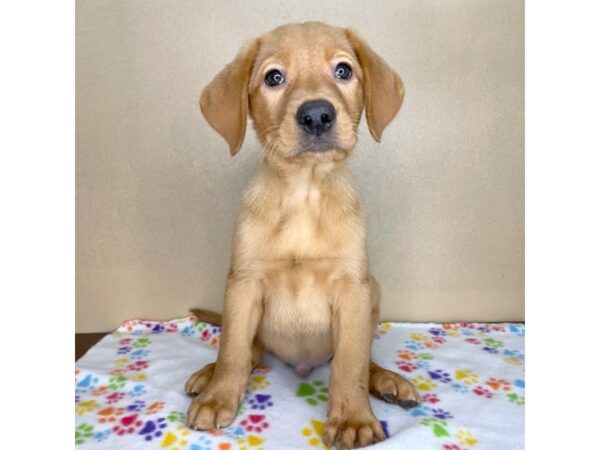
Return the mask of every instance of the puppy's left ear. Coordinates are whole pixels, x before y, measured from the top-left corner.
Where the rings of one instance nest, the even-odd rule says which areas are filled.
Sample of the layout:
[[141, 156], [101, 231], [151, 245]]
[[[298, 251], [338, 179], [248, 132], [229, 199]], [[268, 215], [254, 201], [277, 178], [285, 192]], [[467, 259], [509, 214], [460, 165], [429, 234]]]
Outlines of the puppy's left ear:
[[371, 135], [377, 142], [381, 141], [382, 132], [395, 116], [399, 110], [404, 97], [404, 89], [402, 81], [398, 74], [378, 55], [352, 30], [346, 29], [346, 35], [352, 46], [362, 68], [364, 76], [364, 97], [366, 117]]
[[222, 70], [204, 89], [201, 96], [200, 105], [201, 111], [208, 122], [229, 144], [231, 156], [235, 155], [241, 148], [245, 136], [248, 107], [248, 87], [250, 76], [255, 59], [258, 52], [259, 44], [258, 40], [254, 40], [239, 52], [235, 59]]

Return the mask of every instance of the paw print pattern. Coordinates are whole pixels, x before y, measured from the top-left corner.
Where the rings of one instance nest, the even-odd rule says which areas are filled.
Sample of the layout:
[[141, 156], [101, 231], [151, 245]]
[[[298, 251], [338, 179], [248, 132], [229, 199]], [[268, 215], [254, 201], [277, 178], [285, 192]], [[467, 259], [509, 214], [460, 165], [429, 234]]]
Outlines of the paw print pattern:
[[97, 412], [97, 421], [100, 423], [109, 423], [116, 422], [119, 418], [125, 414], [126, 410], [122, 408], [107, 407]]
[[186, 426], [182, 425], [178, 425], [175, 430], [167, 432], [164, 437], [160, 444], [161, 448], [165, 448], [171, 450], [182, 450], [186, 448], [189, 444], [189, 440], [190, 430]]
[[93, 438], [96, 442], [101, 442], [107, 440], [111, 434], [111, 429], [106, 429], [108, 430], [97, 431], [99, 432], [94, 433]]
[[436, 394], [426, 394], [422, 396], [421, 399], [424, 403], [434, 404], [439, 402], [440, 400]]
[[410, 410], [410, 414], [414, 417], [426, 417], [431, 415], [432, 414], [432, 410], [433, 409], [428, 406], [421, 404], [411, 409]]
[[119, 402], [125, 395], [125, 393], [121, 392], [114, 392], [106, 397], [106, 400], [108, 404], [111, 404]]
[[466, 385], [473, 385], [479, 382], [479, 376], [472, 371], [470, 370], [456, 370], [455, 373], [455, 378], [459, 381]]
[[136, 400], [136, 401], [126, 407], [127, 411], [133, 412], [132, 411], [138, 412], [142, 410], [145, 406], [145, 401], [141, 400]]
[[144, 412], [146, 415], [150, 415], [155, 414], [162, 410], [164, 408], [165, 402], [161, 401], [157, 401], [147, 406]]
[[483, 341], [487, 347], [489, 347], [497, 349], [504, 347], [504, 343], [501, 341], [491, 338], [487, 338], [483, 339]]
[[307, 438], [308, 444], [312, 447], [318, 447], [324, 449], [330, 449], [323, 443], [322, 438], [325, 427], [325, 423], [315, 420], [310, 421], [310, 426], [302, 429], [302, 435]]
[[447, 428], [448, 424], [446, 421], [431, 417], [429, 417], [422, 420], [421, 423], [426, 426], [431, 427], [434, 436], [438, 437], [451, 436]]
[[127, 370], [132, 371], [140, 371], [148, 368], [149, 364], [148, 361], [137, 361], [127, 366]]
[[414, 352], [407, 350], [399, 350], [397, 356], [402, 360], [407, 361], [411, 361], [416, 359], [419, 357]]
[[239, 423], [247, 432], [255, 432], [260, 433], [265, 429], [269, 427], [269, 423], [266, 421], [266, 417], [263, 415], [250, 415]]
[[420, 375], [415, 377], [411, 380], [414, 386], [418, 389], [422, 391], [430, 391], [436, 388], [437, 384], [430, 379], [426, 378]]
[[196, 442], [192, 444], [189, 448], [189, 450], [212, 450], [213, 448], [213, 441], [205, 435], [201, 435]]
[[414, 371], [418, 369], [418, 366], [414, 363], [410, 361], [402, 360], [398, 360], [400, 361], [396, 361], [396, 365], [401, 371], [409, 373]]
[[147, 337], [141, 337], [137, 339], [131, 344], [131, 345], [136, 348], [142, 348], [148, 346], [151, 342], [151, 340]]
[[493, 389], [497, 391], [505, 391], [507, 392], [511, 390], [511, 387], [509, 382], [502, 379], [490, 378], [484, 383]]
[[253, 396], [248, 398], [247, 403], [248, 401], [248, 405], [251, 409], [260, 410], [264, 410], [269, 407], [273, 406], [270, 395], [262, 394], [258, 393]]
[[163, 435], [163, 431], [162, 430], [167, 427], [166, 419], [161, 417], [161, 418], [146, 421], [146, 422], [142, 428], [138, 433], [139, 435], [144, 436], [145, 441], [151, 441]]
[[98, 386], [98, 387], [90, 392], [91, 395], [97, 397], [101, 397], [109, 393], [110, 391], [108, 387], [109, 386]]
[[463, 394], [469, 392], [469, 388], [466, 386], [462, 384], [458, 383], [453, 383], [451, 387], [455, 391]]
[[149, 351], [141, 348], [134, 351], [129, 354], [129, 359], [133, 361], [141, 360], [149, 355]]
[[446, 420], [444, 419], [449, 419], [453, 418], [452, 414], [449, 412], [439, 408], [437, 409], [432, 409], [431, 414], [432, 412], [433, 417], [437, 417], [435, 418]]
[[253, 376], [249, 379], [247, 387], [252, 392], [264, 389], [270, 385], [270, 383], [266, 378], [265, 376], [261, 375], [257, 376]]
[[265, 441], [265, 440], [253, 435], [249, 435], [237, 441], [238, 450], [265, 450], [261, 446]]
[[472, 434], [468, 431], [463, 429], [459, 429], [456, 434], [456, 437], [458, 441], [461, 445], [473, 446], [473, 445], [477, 444], [478, 440], [474, 438]]
[[120, 418], [118, 422], [112, 429], [114, 433], [120, 436], [127, 434], [131, 434], [136, 432], [143, 425], [143, 421], [138, 418], [138, 414], [132, 414]]
[[75, 443], [78, 445], [83, 443], [87, 440], [93, 436], [93, 425], [88, 424], [86, 423], [82, 423], [76, 428], [75, 433]]
[[320, 380], [316, 380], [310, 384], [303, 382], [299, 384], [296, 394], [296, 396], [304, 398], [308, 404], [315, 406], [320, 402], [326, 402], [328, 398], [328, 388], [326, 387], [324, 382]]
[[255, 374], [265, 374], [270, 372], [271, 371], [271, 367], [269, 365], [262, 363], [253, 368], [252, 373]]
[[447, 333], [444, 329], [436, 327], [434, 327], [428, 330], [429, 333], [434, 336], [446, 336], [447, 334]]
[[109, 383], [108, 388], [111, 390], [115, 391], [124, 387], [127, 381], [127, 378], [121, 375], [117, 376], [116, 376], [109, 378]]
[[450, 374], [440, 369], [432, 371], [428, 371], [428, 374], [432, 380], [435, 380], [444, 383], [449, 383], [451, 382], [451, 378]]
[[138, 384], [139, 385], [135, 385], [132, 390], [128, 392], [128, 395], [133, 396], [137, 396], [145, 394], [146, 392], [144, 385]]
[[186, 419], [186, 416], [183, 412], [179, 411], [171, 411], [167, 416], [166, 418], [168, 422], [175, 423], [185, 423]]
[[525, 404], [525, 398], [522, 396], [514, 392], [507, 394], [507, 398], [513, 403], [519, 406], [521, 406]]
[[476, 395], [484, 397], [490, 399], [494, 396], [493, 392], [489, 390], [482, 386], [478, 386], [473, 389], [473, 391]]
[[89, 401], [85, 401], [77, 403], [76, 406], [75, 410], [77, 415], [79, 416], [91, 412], [96, 409], [100, 407], [100, 404], [94, 400], [87, 400]]
[[93, 376], [92, 374], [89, 374], [84, 377], [78, 382], [76, 384], [76, 393], [80, 394], [84, 394], [94, 389], [99, 381], [98, 377]]

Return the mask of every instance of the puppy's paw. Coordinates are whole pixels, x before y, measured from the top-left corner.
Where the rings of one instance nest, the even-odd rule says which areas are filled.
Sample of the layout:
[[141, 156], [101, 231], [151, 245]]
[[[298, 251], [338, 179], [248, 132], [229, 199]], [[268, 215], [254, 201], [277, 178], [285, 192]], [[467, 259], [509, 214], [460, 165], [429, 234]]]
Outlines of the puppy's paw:
[[222, 428], [231, 424], [235, 419], [240, 399], [238, 395], [222, 390], [218, 393], [211, 389], [206, 388], [204, 392], [194, 398], [188, 410], [187, 417], [187, 426], [196, 430], [209, 430]]
[[212, 377], [216, 363], [212, 363], [207, 365], [190, 376], [185, 386], [185, 391], [187, 395], [193, 397], [199, 394], [204, 388], [208, 383]]
[[389, 403], [397, 404], [406, 409], [415, 407], [421, 402], [420, 397], [417, 390], [413, 384], [397, 373], [385, 369], [381, 369], [370, 373], [369, 390], [372, 395]]
[[335, 446], [338, 449], [352, 449], [371, 445], [386, 439], [380, 423], [370, 411], [364, 411], [361, 413], [347, 413], [342, 416], [337, 417], [333, 416], [329, 418], [326, 427], [323, 437], [324, 442], [331, 447]]

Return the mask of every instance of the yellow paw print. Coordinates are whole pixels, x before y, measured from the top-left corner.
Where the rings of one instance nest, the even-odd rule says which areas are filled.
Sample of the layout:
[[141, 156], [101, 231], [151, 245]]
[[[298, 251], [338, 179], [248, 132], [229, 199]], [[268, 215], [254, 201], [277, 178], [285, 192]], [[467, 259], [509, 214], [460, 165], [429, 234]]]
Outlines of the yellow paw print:
[[264, 450], [264, 448], [259, 446], [265, 442], [265, 440], [253, 435], [248, 435], [242, 439], [238, 439], [237, 442], [238, 446], [238, 450]]
[[410, 336], [410, 337], [413, 341], [420, 342], [425, 342], [430, 340], [430, 339], [427, 335], [420, 333], [412, 333]]
[[124, 357], [126, 358], [120, 358], [113, 362], [113, 365], [118, 368], [126, 366], [126, 365], [130, 363], [129, 358]]
[[88, 412], [90, 412], [100, 407], [100, 404], [94, 400], [90, 400], [88, 401], [84, 401], [77, 404], [76, 405], [76, 414], [78, 415], [82, 415]]
[[260, 376], [256, 376], [250, 377], [248, 384], [248, 388], [252, 391], [255, 391], [264, 389], [271, 384], [266, 378], [265, 376], [259, 375]]
[[516, 357], [514, 357], [510, 356], [512, 357], [507, 357], [503, 360], [506, 362], [510, 364], [517, 365], [523, 365], [523, 360], [520, 359]]
[[146, 374], [142, 373], [136, 373], [130, 377], [130, 380], [137, 381], [142, 381], [146, 380], [147, 377]]
[[423, 391], [430, 391], [436, 388], [437, 384], [430, 379], [420, 375], [415, 377], [411, 380], [414, 386]]
[[313, 447], [319, 447], [327, 450], [330, 448], [323, 443], [322, 438], [324, 431], [325, 427], [325, 423], [315, 420], [311, 420], [312, 429], [309, 427], [302, 429], [302, 435], [308, 439], [308, 443]]
[[456, 379], [467, 385], [471, 385], [475, 384], [479, 382], [479, 376], [472, 371], [470, 370], [456, 370], [455, 375]]
[[183, 450], [189, 443], [187, 437], [190, 433], [189, 429], [181, 424], [176, 427], [175, 432], [167, 432], [164, 438], [160, 444], [161, 448], [167, 448], [170, 450]]
[[447, 331], [447, 336], [452, 337], [460, 337], [461, 335], [458, 331], [450, 330], [452, 331]]
[[469, 431], [462, 429], [460, 429], [456, 434], [456, 436], [460, 444], [463, 445], [471, 446], [475, 445], [478, 441], [479, 440], [475, 439]]

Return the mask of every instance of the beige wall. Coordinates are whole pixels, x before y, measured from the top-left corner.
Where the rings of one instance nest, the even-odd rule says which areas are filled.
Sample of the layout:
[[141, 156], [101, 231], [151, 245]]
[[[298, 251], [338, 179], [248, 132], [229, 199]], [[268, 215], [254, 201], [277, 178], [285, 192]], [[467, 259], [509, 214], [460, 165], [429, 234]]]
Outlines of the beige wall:
[[315, 1], [282, 2], [278, 0], [246, 1], [113, 1], [77, 1], [76, 75], [77, 215], [76, 329], [79, 333], [112, 329], [123, 320], [134, 317], [164, 319], [185, 315], [193, 305], [220, 310], [229, 258], [231, 235], [242, 189], [260, 161], [254, 135], [250, 132], [240, 154], [232, 159], [223, 140], [203, 121], [197, 104], [201, 88], [229, 61], [245, 40], [286, 22], [312, 20], [353, 27], [402, 75], [407, 93], [402, 112], [385, 132], [382, 145], [373, 143], [363, 123], [361, 143], [350, 164], [363, 194], [368, 221], [368, 238], [372, 268], [384, 291], [382, 319], [418, 321], [479, 320], [516, 320], [524, 318], [524, 157], [523, 3], [515, 0]]

